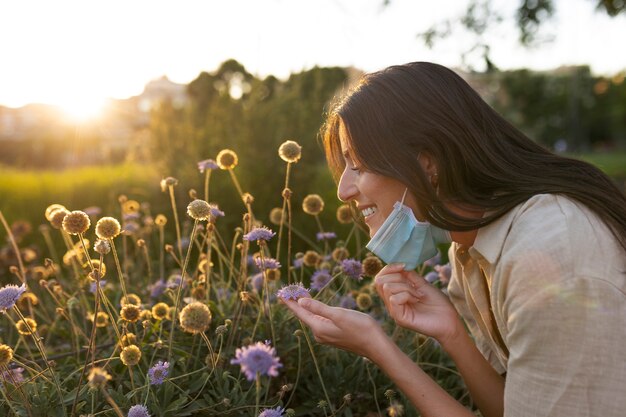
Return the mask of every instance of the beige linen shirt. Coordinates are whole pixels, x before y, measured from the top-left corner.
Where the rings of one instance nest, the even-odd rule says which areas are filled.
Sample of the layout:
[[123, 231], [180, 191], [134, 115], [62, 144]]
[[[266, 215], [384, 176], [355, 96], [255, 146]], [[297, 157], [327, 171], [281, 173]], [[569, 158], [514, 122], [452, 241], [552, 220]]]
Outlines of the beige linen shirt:
[[626, 417], [626, 255], [606, 226], [586, 207], [564, 196], [545, 194], [534, 196], [493, 223], [479, 230], [473, 246], [466, 248], [454, 242], [449, 252], [453, 271], [448, 290], [453, 303], [466, 322], [479, 349], [499, 373], [506, 373], [504, 408], [506, 417]]

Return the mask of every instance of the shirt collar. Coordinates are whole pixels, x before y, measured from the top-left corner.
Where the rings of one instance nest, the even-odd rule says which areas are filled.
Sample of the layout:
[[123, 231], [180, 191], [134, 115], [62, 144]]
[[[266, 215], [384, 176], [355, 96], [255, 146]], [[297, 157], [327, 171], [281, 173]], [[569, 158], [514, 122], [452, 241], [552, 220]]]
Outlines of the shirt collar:
[[470, 255], [476, 252], [479, 254], [491, 264], [495, 264], [501, 255], [504, 243], [510, 231], [513, 222], [521, 206], [517, 206], [506, 213], [501, 217], [488, 225], [480, 228], [473, 244], [469, 251]]

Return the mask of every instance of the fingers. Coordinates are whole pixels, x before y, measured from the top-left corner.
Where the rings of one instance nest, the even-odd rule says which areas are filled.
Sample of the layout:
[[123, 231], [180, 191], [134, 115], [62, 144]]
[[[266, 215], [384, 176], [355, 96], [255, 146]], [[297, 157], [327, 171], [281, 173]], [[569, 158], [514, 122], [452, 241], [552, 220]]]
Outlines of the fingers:
[[300, 307], [308, 311], [313, 314], [333, 320], [335, 314], [336, 308], [327, 305], [319, 301], [308, 298], [300, 298], [297, 303]]

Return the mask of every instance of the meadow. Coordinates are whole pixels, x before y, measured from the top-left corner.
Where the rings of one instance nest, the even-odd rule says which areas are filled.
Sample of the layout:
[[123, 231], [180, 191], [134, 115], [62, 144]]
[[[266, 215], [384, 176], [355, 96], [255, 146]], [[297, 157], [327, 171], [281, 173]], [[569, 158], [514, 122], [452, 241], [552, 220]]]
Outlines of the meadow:
[[[418, 414], [384, 374], [365, 358], [316, 343], [308, 330], [279, 302], [278, 297], [298, 297], [304, 292], [329, 304], [360, 310], [379, 321], [398, 345], [455, 397], [471, 408], [471, 400], [453, 364], [434, 340], [394, 326], [371, 283], [383, 263], [363, 248], [368, 236], [354, 220], [349, 207], [326, 199], [334, 190], [292, 190], [303, 185], [290, 183], [290, 176], [298, 167], [301, 149], [295, 142], [287, 141], [276, 152], [276, 164], [285, 171], [284, 187], [267, 196], [253, 195], [242, 187], [237, 175], [238, 155], [225, 149], [212, 159], [198, 162], [198, 182], [184, 185], [174, 177], [160, 177], [153, 168], [128, 165], [42, 173], [2, 170], [2, 234], [7, 242], [1, 249], [0, 348], [0, 414], [23, 416], [262, 416], [414, 416]], [[449, 272], [443, 247], [441, 256], [419, 267], [428, 279], [445, 291]], [[222, 201], [228, 193], [214, 191], [229, 186], [235, 201]]]

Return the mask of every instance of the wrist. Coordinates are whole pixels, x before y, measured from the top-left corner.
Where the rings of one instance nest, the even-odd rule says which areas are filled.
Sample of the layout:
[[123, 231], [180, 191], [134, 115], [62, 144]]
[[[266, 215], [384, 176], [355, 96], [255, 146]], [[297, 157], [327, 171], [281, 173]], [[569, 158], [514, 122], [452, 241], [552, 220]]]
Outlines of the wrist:
[[461, 321], [457, 318], [455, 325], [450, 333], [438, 340], [437, 340], [446, 352], [451, 353], [455, 349], [465, 344], [471, 340], [469, 335], [465, 327]]

